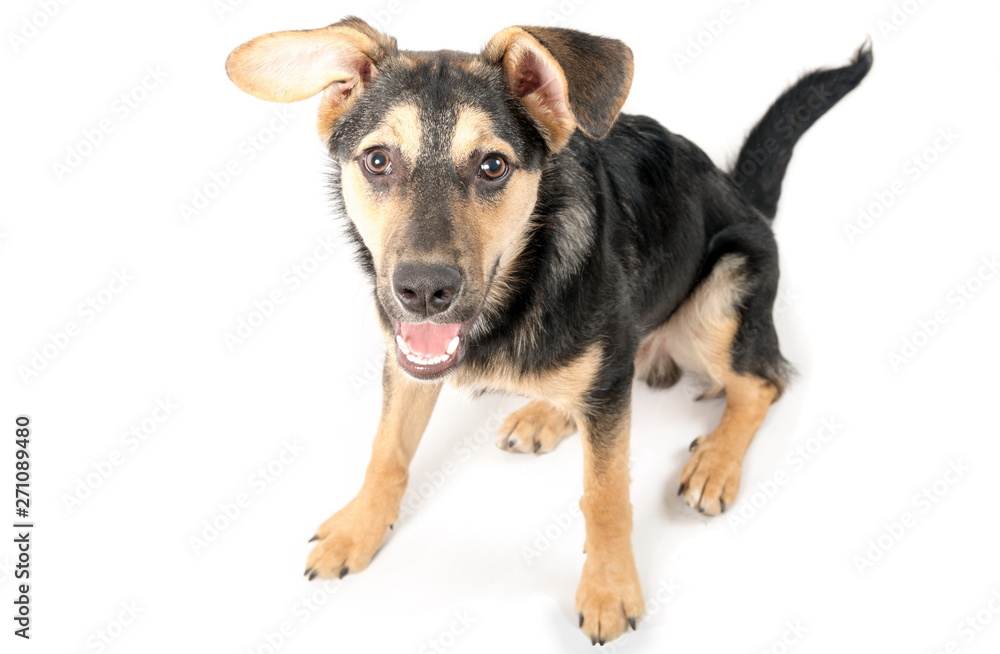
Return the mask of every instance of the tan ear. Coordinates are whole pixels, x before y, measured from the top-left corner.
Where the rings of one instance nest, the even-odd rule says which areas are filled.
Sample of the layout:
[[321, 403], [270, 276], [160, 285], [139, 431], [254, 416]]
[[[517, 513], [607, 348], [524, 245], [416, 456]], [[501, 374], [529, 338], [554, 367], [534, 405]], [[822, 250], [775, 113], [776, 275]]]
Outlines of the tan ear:
[[279, 102], [294, 102], [325, 92], [320, 110], [321, 133], [325, 122], [329, 125], [347, 109], [377, 75], [379, 64], [397, 53], [396, 41], [374, 29], [361, 19], [351, 17], [320, 29], [276, 32], [260, 36], [236, 48], [226, 60], [226, 71], [233, 83], [242, 90], [261, 99]]
[[630, 89], [633, 72], [632, 51], [622, 42], [568, 29], [525, 26], [507, 28], [494, 36], [483, 51], [483, 57], [487, 62], [501, 65], [512, 91], [547, 132], [546, 138], [553, 151], [565, 146], [576, 127], [592, 138], [603, 138], [609, 132], [623, 105]]

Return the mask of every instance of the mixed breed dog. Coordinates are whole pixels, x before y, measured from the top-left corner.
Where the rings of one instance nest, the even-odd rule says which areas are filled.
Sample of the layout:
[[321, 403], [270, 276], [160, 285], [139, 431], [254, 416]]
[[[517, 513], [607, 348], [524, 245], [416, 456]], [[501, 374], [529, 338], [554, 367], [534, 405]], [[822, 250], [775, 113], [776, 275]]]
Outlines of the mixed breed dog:
[[379, 321], [389, 352], [383, 374], [383, 408], [363, 486], [355, 498], [318, 528], [307, 564], [308, 578], [340, 576], [366, 568], [398, 516], [410, 465], [444, 380], [479, 391], [521, 394], [531, 399], [499, 429], [498, 446], [512, 452], [546, 453], [575, 431], [582, 436], [584, 491], [580, 506], [586, 522], [585, 562], [576, 597], [579, 625], [593, 643], [606, 643], [634, 627], [643, 613], [643, 597], [632, 552], [628, 460], [632, 379], [667, 389], [687, 370], [705, 380], [705, 398], [724, 395], [726, 406], [718, 428], [690, 444], [691, 458], [681, 472], [679, 494], [687, 505], [706, 515], [718, 515], [735, 504], [744, 455], [769, 408], [785, 388], [791, 369], [780, 351], [772, 316], [780, 272], [772, 225], [787, 164], [796, 141], [823, 113], [861, 82], [873, 62], [870, 46], [862, 46], [847, 67], [809, 72], [777, 99], [749, 134], [731, 170], [720, 170], [699, 147], [647, 117], [620, 114], [634, 73], [632, 53], [622, 42], [560, 27], [511, 27], [498, 32], [480, 53], [400, 51], [395, 40], [353, 17], [320, 29], [267, 33], [236, 48], [225, 63], [230, 79], [241, 89], [265, 101], [292, 102], [320, 95], [318, 129], [332, 161], [331, 189], [363, 269], [373, 284]]

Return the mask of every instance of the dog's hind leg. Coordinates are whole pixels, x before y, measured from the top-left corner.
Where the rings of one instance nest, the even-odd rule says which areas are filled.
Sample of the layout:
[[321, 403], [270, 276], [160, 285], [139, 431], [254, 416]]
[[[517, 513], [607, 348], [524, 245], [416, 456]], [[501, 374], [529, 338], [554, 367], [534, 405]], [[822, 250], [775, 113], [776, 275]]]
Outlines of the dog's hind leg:
[[497, 446], [504, 450], [523, 453], [530, 452], [541, 454], [551, 451], [558, 443], [575, 432], [576, 428], [574, 420], [562, 410], [546, 401], [530, 401], [526, 405], [509, 415], [499, 430], [497, 437]]
[[777, 391], [768, 381], [755, 376], [733, 373], [724, 380], [727, 404], [719, 426], [707, 437], [699, 437], [691, 445], [692, 457], [682, 472], [679, 493], [688, 505], [707, 515], [717, 515], [734, 505], [740, 484], [743, 460], [750, 443], [764, 419], [770, 405], [777, 396]]
[[428, 422], [440, 390], [441, 384], [414, 381], [402, 373], [392, 355], [386, 359], [383, 375], [383, 409], [373, 447], [372, 455], [361, 490], [349, 503], [320, 526], [313, 539], [318, 541], [307, 560], [306, 574], [309, 578], [343, 576], [350, 572], [357, 572], [366, 567], [382, 543], [388, 530], [397, 520], [401, 501], [407, 486], [409, 465]]
[[777, 289], [776, 251], [769, 229], [762, 224], [742, 231], [756, 231], [753, 238], [743, 242], [743, 249], [720, 256], [711, 271], [665, 326], [665, 337], [673, 342], [673, 352], [683, 366], [702, 374], [709, 382], [709, 395], [725, 394], [726, 407], [720, 424], [709, 436], [696, 439], [691, 445], [692, 457], [681, 473], [679, 494], [688, 505], [707, 515], [716, 515], [734, 505], [740, 484], [744, 457], [771, 404], [780, 396], [788, 377], [788, 366], [780, 353], [771, 313]]

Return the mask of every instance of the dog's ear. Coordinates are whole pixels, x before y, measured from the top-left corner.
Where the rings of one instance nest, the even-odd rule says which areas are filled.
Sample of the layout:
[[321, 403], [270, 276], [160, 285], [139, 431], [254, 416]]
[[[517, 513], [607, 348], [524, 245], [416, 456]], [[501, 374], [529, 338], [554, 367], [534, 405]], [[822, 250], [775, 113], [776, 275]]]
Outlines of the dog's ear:
[[320, 29], [276, 32], [263, 35], [239, 46], [230, 54], [226, 62], [226, 71], [233, 83], [242, 90], [264, 100], [280, 102], [294, 102], [324, 92], [320, 110], [321, 133], [325, 123], [330, 126], [364, 90], [365, 86], [377, 77], [381, 63], [398, 52], [395, 39], [379, 32], [359, 18], [351, 17]]
[[577, 127], [592, 138], [602, 138], [607, 135], [618, 115], [630, 89], [633, 71], [632, 51], [623, 42], [562, 28], [524, 26], [507, 28], [493, 37], [482, 52], [487, 63], [502, 65], [509, 87], [537, 121], [544, 127], [546, 140], [553, 152], [563, 147]]

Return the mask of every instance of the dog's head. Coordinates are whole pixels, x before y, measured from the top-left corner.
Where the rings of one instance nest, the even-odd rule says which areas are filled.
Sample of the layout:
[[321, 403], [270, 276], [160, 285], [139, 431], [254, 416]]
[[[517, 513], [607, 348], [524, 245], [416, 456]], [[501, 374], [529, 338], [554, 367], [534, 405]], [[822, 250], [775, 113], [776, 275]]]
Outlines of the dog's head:
[[322, 29], [268, 33], [236, 48], [227, 61], [227, 73], [238, 87], [262, 99], [288, 103], [321, 94], [318, 127], [337, 171], [334, 191], [360, 237], [374, 267], [377, 302], [394, 332], [400, 366], [413, 377], [432, 380], [454, 369], [465, 353], [465, 342], [488, 301], [498, 294], [502, 277], [524, 246], [545, 163], [565, 146], [576, 129], [593, 138], [603, 138], [612, 127], [631, 85], [632, 51], [617, 41], [560, 28], [510, 27], [495, 35], [479, 55], [449, 51], [413, 52], [398, 50], [394, 39], [375, 30], [359, 18], [349, 18]]

